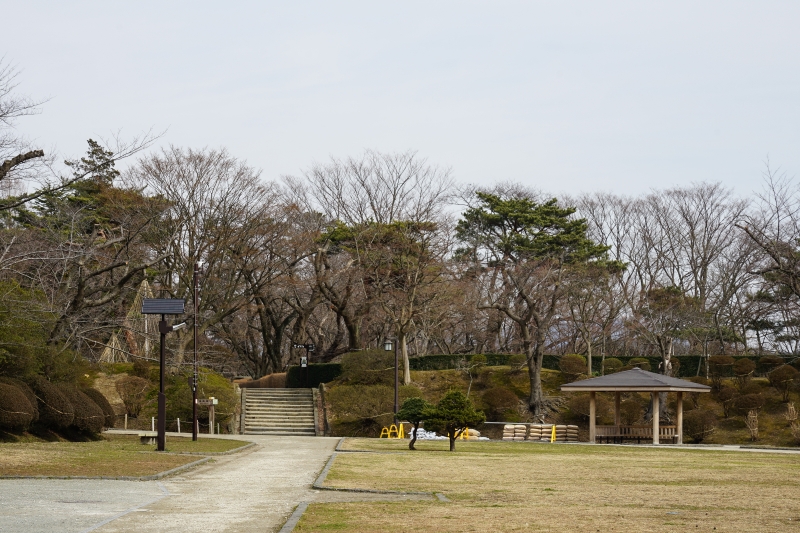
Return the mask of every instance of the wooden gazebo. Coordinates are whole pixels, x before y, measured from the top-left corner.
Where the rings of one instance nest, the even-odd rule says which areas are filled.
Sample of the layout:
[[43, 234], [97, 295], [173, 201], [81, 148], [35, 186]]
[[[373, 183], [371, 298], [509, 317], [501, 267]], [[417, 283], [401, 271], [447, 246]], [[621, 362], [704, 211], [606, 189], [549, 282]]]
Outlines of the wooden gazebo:
[[[634, 440], [638, 442], [652, 438], [653, 444], [658, 444], [662, 440], [672, 440], [677, 444], [683, 444], [683, 392], [696, 392], [705, 393], [710, 391], [711, 387], [635, 368], [630, 370], [562, 385], [561, 390], [567, 392], [589, 392], [590, 402], [590, 413], [589, 442], [594, 444], [599, 437], [607, 442], [620, 442]], [[652, 426], [621, 426], [620, 421], [620, 392], [650, 392], [652, 399]], [[596, 392], [615, 392], [614, 426], [596, 426]], [[663, 392], [677, 392], [677, 415], [676, 426], [659, 426], [659, 394]]]

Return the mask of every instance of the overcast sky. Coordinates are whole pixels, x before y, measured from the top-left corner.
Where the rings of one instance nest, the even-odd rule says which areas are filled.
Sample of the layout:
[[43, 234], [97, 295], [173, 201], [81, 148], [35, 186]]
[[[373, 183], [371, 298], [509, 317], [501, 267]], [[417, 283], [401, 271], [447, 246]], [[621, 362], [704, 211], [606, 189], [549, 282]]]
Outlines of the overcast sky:
[[450, 167], [458, 181], [477, 183], [510, 180], [556, 192], [606, 191], [635, 193], [698, 181], [722, 181], [743, 195], [758, 187], [766, 158], [793, 176], [800, 170], [800, 1], [643, 2], [430, 2], [34, 2], [5, 2], [0, 33], [0, 54], [21, 70], [19, 93], [49, 99], [41, 115], [19, 121], [20, 132], [67, 157], [83, 154], [88, 137], [101, 137], [119, 129], [130, 137], [146, 129], [167, 130], [160, 143], [194, 147], [223, 147], [261, 170], [267, 180], [298, 173], [315, 161], [358, 154], [367, 147], [389, 152], [415, 149], [432, 163]]

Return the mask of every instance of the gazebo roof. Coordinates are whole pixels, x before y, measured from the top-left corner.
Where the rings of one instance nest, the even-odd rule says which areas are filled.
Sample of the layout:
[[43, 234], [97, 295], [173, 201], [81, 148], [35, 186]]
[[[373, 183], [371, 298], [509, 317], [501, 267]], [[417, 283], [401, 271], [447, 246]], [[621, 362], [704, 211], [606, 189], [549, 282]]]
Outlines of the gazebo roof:
[[561, 391], [627, 391], [650, 392], [709, 392], [711, 387], [672, 377], [654, 373], [637, 368], [603, 376], [570, 383], [561, 386]]

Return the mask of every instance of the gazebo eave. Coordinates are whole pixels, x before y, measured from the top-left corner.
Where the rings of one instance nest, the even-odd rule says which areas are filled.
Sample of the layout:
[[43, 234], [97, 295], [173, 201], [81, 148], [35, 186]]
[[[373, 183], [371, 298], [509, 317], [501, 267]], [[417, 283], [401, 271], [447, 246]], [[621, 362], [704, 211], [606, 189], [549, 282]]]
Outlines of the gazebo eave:
[[672, 386], [654, 387], [639, 387], [633, 386], [629, 387], [621, 386], [610, 386], [588, 387], [563, 385], [559, 388], [565, 392], [691, 392], [708, 393], [712, 389], [706, 388], [676, 387]]

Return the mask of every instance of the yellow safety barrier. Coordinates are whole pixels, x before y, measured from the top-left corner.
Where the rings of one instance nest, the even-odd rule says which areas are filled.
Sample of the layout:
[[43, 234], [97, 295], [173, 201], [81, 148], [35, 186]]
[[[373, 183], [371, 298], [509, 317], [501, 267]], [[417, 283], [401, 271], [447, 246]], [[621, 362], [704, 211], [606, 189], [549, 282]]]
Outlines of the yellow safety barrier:
[[400, 422], [399, 427], [393, 424], [388, 427], [383, 427], [379, 438], [398, 439], [405, 439], [404, 425]]
[[469, 436], [468, 432], [468, 428], [465, 428], [458, 437], [463, 440], [468, 440], [468, 436]]
[[551, 439], [551, 443], [554, 442], [556, 442], [556, 428], [555, 423], [552, 427]]

